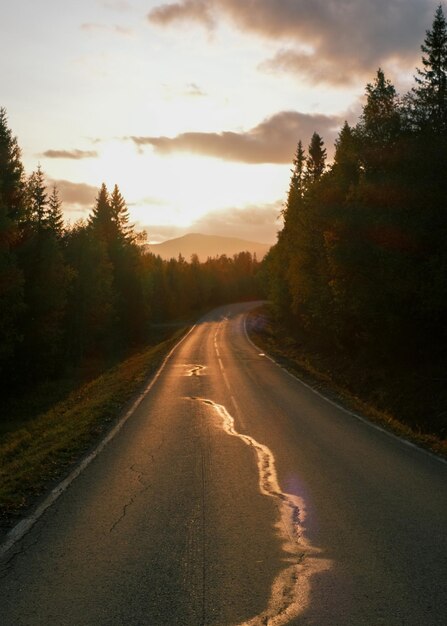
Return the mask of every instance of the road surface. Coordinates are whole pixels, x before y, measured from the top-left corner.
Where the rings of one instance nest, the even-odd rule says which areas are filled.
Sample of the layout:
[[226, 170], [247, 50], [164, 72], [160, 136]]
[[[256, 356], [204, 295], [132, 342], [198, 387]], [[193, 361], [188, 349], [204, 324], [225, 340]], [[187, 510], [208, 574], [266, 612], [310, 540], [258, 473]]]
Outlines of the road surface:
[[244, 328], [244, 313], [251, 304], [222, 307], [205, 316], [170, 356], [157, 380], [119, 432], [34, 525], [2, 558], [0, 566], [0, 622], [1, 626], [41, 625], [102, 625], [202, 626], [310, 624], [321, 625], [445, 625], [447, 621], [447, 464], [371, 426], [331, 404], [273, 363], [248, 341]]

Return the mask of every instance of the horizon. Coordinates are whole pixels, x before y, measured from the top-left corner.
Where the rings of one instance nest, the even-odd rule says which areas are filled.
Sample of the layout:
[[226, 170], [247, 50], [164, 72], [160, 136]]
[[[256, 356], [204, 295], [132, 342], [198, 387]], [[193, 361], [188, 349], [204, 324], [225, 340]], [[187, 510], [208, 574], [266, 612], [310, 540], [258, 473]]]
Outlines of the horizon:
[[0, 31], [5, 45], [16, 52], [0, 61], [5, 86], [1, 106], [5, 106], [12, 131], [18, 138], [27, 175], [41, 165], [49, 184], [57, 183], [63, 201], [65, 219], [71, 223], [89, 214], [102, 181], [111, 189], [117, 183], [128, 204], [131, 220], [138, 230], [146, 230], [151, 241], [163, 241], [191, 232], [241, 237], [273, 244], [283, 223], [279, 217], [289, 187], [291, 165], [298, 140], [306, 147], [314, 130], [321, 134], [331, 159], [333, 143], [344, 120], [355, 123], [361, 110], [365, 88], [380, 65], [401, 94], [408, 90], [420, 61], [420, 47], [438, 1], [425, 0], [403, 6], [396, 0], [377, 8], [377, 2], [363, 0], [347, 10], [334, 0], [320, 7], [301, 2], [273, 5], [267, 0], [257, 0], [258, 18], [253, 20], [248, 8], [228, 0], [166, 2], [151, 0], [77, 2], [69, 11], [53, 0], [38, 3], [25, 0], [20, 4], [6, 5]]
[[222, 240], [226, 240], [239, 241], [244, 243], [266, 245], [272, 245], [267, 242], [263, 242], [254, 240], [247, 240], [247, 239], [235, 236], [224, 236], [216, 234], [201, 233], [197, 232], [192, 232], [188, 231], [180, 235], [161, 241], [147, 241], [146, 243], [151, 246], [153, 245], [157, 246], [163, 243], [168, 243], [179, 239], [183, 239], [189, 237], [193, 237], [214, 238]]

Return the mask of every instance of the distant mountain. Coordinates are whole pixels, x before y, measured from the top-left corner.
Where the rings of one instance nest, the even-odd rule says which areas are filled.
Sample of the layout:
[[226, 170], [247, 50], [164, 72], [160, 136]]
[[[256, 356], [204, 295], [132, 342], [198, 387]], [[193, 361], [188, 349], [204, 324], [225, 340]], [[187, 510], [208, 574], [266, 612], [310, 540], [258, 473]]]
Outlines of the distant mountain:
[[243, 240], [238, 238], [191, 233], [178, 238], [171, 239], [159, 244], [150, 244], [145, 247], [147, 251], [160, 256], [164, 259], [168, 260], [172, 258], [177, 258], [180, 254], [189, 262], [192, 254], [197, 254], [201, 262], [204, 261], [209, 257], [219, 256], [224, 254], [230, 257], [237, 253], [247, 251], [252, 254], [256, 253], [258, 260], [262, 259], [271, 247], [269, 244]]

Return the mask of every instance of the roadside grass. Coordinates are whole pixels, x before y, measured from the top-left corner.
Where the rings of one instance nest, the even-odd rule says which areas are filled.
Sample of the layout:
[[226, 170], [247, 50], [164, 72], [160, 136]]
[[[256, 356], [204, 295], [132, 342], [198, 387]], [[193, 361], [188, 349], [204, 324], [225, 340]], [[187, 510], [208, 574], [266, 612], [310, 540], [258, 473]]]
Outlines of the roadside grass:
[[43, 413], [25, 422], [18, 428], [0, 435], [0, 525], [7, 527], [37, 497], [43, 493], [51, 482], [61, 478], [70, 466], [84, 455], [105, 433], [144, 384], [156, 371], [169, 351], [186, 331], [186, 326], [171, 333], [169, 338], [130, 357], [74, 390]]
[[[374, 402], [369, 389], [356, 388], [356, 384], [352, 380], [356, 374], [355, 367], [340, 362], [336, 356], [322, 353], [320, 346], [318, 350], [311, 340], [298, 342], [290, 337], [279, 324], [275, 322], [268, 306], [264, 305], [250, 313], [247, 329], [250, 337], [256, 344], [292, 373], [325, 396], [349, 410], [365, 417], [386, 429], [442, 457], [447, 458], [447, 439], [407, 423], [400, 416], [400, 412], [380, 407], [380, 392], [377, 396], [379, 402]], [[415, 398], [405, 398], [402, 402], [402, 414], [405, 414], [406, 404]], [[402, 390], [396, 387], [396, 397], [402, 396]]]

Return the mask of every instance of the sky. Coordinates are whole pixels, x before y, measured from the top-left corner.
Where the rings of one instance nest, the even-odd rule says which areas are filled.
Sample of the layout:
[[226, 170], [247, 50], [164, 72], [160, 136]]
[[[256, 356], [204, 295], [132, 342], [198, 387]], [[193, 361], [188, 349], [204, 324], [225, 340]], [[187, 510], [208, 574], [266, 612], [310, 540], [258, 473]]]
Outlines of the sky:
[[22, 159], [28, 175], [40, 164], [50, 185], [58, 185], [66, 220], [71, 223], [89, 215], [102, 181], [111, 189], [117, 183], [127, 202], [132, 222], [154, 242], [192, 232], [238, 237], [273, 244], [281, 224], [279, 216], [287, 194], [292, 160], [299, 139], [307, 147], [314, 130], [323, 137], [330, 159], [334, 141], [344, 120], [355, 123], [361, 111], [366, 83], [371, 82], [380, 66], [402, 94], [411, 87], [416, 67], [421, 65], [420, 45], [432, 23], [437, 0], [119, 0], [1, 0], [0, 106], [7, 109], [9, 124], [22, 150]]

